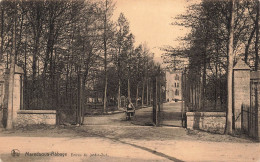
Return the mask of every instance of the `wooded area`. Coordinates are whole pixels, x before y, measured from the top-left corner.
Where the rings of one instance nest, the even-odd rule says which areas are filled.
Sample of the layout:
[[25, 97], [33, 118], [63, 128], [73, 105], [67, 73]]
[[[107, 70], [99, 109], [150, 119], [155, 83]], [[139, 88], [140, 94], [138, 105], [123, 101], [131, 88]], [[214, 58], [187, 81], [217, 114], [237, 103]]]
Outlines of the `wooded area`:
[[[240, 58], [245, 61], [253, 71], [259, 70], [259, 0], [247, 0], [239, 1], [231, 0], [227, 1], [223, 0], [203, 0], [199, 3], [190, 5], [186, 14], [177, 16], [172, 24], [186, 27], [191, 30], [186, 37], [180, 38], [182, 45], [177, 48], [169, 47], [165, 47], [164, 60], [168, 61], [171, 60], [170, 68], [180, 69], [184, 70], [183, 77], [184, 84], [183, 93], [186, 105], [190, 111], [228, 111], [227, 115], [228, 121], [228, 131], [232, 132], [231, 119], [232, 121], [232, 87], [233, 67]], [[184, 57], [187, 61], [182, 61]]]
[[[151, 78], [157, 70], [157, 66], [153, 60], [153, 52], [152, 54], [144, 43], [134, 47], [134, 37], [129, 28], [129, 22], [122, 12], [116, 22], [112, 21], [112, 16], [115, 5], [111, 0], [100, 0], [96, 1], [88, 0], [22, 1], [17, 1], [1, 0], [1, 10], [0, 15], [1, 23], [0, 29], [1, 33], [0, 60], [5, 63], [6, 68], [10, 68], [14, 63], [23, 68], [24, 72], [23, 84], [24, 86], [23, 109], [59, 109], [68, 114], [72, 114], [77, 112], [78, 116], [83, 115], [86, 108], [90, 108], [93, 103], [101, 103], [103, 112], [107, 112], [109, 106], [120, 107], [121, 103], [121, 96], [125, 96], [129, 98], [138, 106], [147, 104], [151, 104]], [[77, 118], [79, 124], [81, 119]]]
[[[189, 99], [188, 103], [191, 103], [193, 108], [197, 110], [205, 109], [206, 106], [216, 110], [225, 110], [227, 102], [227, 87], [228, 55], [231, 28], [234, 27], [234, 34], [232, 37], [234, 40], [232, 44], [233, 49], [232, 51], [234, 59], [231, 59], [230, 64], [236, 63], [238, 59], [244, 60], [251, 68], [251, 70], [257, 71], [259, 68], [259, 56], [258, 52], [259, 40], [259, 0], [249, 1], [234, 1], [234, 24], [231, 26], [231, 13], [232, 5], [231, 1], [218, 1], [204, 0], [199, 4], [194, 4], [188, 7], [187, 14], [177, 16], [173, 25], [178, 25], [186, 27], [190, 29], [190, 33], [185, 37], [179, 39], [184, 45], [180, 46], [177, 48], [168, 47], [164, 48], [165, 52], [164, 59], [171, 62], [170, 68], [177, 68], [185, 69], [185, 73], [187, 78], [187, 85], [186, 89]], [[184, 62], [182, 58], [187, 58], [188, 62]]]

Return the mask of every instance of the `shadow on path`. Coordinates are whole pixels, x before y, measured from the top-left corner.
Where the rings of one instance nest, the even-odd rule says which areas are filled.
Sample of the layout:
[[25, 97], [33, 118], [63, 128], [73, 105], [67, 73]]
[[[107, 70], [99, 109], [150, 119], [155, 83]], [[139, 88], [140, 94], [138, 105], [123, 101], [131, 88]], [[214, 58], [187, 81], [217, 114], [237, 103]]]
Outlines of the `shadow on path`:
[[[185, 162], [181, 160], [171, 156], [165, 154], [161, 152], [159, 152], [155, 150], [145, 147], [130, 143], [123, 141], [118, 138], [108, 137], [104, 135], [96, 134], [98, 133], [92, 133], [96, 136], [102, 138], [108, 139], [115, 142], [120, 142], [120, 143], [132, 146], [136, 148], [144, 150], [158, 156], [168, 159], [172, 161], [179, 162]], [[84, 133], [85, 130], [76, 130], [80, 133]]]
[[161, 116], [160, 125], [163, 126], [178, 127], [182, 127], [182, 111], [181, 113], [182, 104], [180, 102], [177, 102], [173, 103], [164, 103], [162, 107], [161, 106], [160, 118]]
[[163, 153], [150, 149], [145, 147], [130, 143], [122, 141], [121, 140], [112, 138], [112, 139], [108, 137], [105, 137], [110, 139], [113, 140], [120, 142], [124, 144], [130, 145], [137, 148], [147, 151], [158, 156], [160, 156], [168, 159], [172, 161], [179, 162], [183, 162], [183, 161], [174, 157], [169, 156]]

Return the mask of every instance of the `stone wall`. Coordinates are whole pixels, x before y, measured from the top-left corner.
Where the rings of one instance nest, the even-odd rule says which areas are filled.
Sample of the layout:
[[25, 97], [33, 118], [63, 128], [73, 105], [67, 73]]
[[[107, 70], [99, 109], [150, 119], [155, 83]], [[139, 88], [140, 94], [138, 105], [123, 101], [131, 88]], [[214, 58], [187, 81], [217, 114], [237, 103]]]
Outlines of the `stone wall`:
[[187, 128], [192, 129], [198, 129], [206, 131], [215, 133], [219, 133], [223, 134], [224, 132], [226, 120], [226, 113], [224, 112], [188, 112], [186, 113], [187, 119]]
[[16, 126], [22, 126], [38, 124], [53, 125], [57, 124], [56, 123], [56, 110], [21, 110], [17, 111], [17, 119]]

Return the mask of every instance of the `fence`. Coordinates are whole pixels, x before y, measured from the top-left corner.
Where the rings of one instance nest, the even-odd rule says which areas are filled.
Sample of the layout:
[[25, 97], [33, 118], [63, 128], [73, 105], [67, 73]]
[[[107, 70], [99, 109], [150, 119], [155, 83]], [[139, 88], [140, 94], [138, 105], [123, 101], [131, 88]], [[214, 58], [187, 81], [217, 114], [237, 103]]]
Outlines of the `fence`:
[[[77, 112], [77, 108], [76, 106], [70, 107], [63, 105], [62, 108], [56, 110], [57, 112], [57, 122], [58, 126], [60, 124], [76, 124], [78, 120]], [[83, 120], [82, 122], [84, 122]]]
[[163, 108], [163, 94], [164, 96], [163, 89], [163, 82], [164, 80], [162, 72], [160, 70], [160, 66], [158, 69], [158, 73], [153, 77], [152, 82], [153, 80], [152, 89], [152, 96], [153, 114], [153, 123], [157, 126], [161, 125], [160, 124], [161, 118], [161, 111]]
[[183, 111], [200, 112], [205, 112], [203, 111], [212, 112], [224, 112], [226, 108], [226, 94], [227, 96], [226, 87], [226, 76], [223, 74], [214, 75], [206, 77], [202, 77], [204, 76], [198, 71], [194, 72], [194, 69], [184, 68], [186, 69], [182, 71], [182, 92], [183, 100], [185, 104], [185, 110]]
[[242, 130], [251, 137], [253, 138], [260, 139], [259, 137], [260, 133], [259, 126], [259, 95], [260, 91], [259, 89], [260, 83], [259, 76], [255, 75], [256, 74], [260, 72], [252, 72], [250, 73], [254, 75], [251, 75], [250, 86], [250, 106], [242, 105]]

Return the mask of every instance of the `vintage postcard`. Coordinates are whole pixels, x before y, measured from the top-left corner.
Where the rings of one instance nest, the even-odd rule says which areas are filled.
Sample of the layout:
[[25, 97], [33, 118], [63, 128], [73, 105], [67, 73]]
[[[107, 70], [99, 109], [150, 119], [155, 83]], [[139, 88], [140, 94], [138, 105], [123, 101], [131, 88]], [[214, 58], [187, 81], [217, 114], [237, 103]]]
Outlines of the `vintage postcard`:
[[259, 27], [260, 0], [0, 0], [0, 162], [55, 161], [59, 162], [70, 161], [130, 162], [157, 161], [199, 161], [203, 162], [216, 161], [234, 162], [241, 161], [260, 161], [260, 112]]

